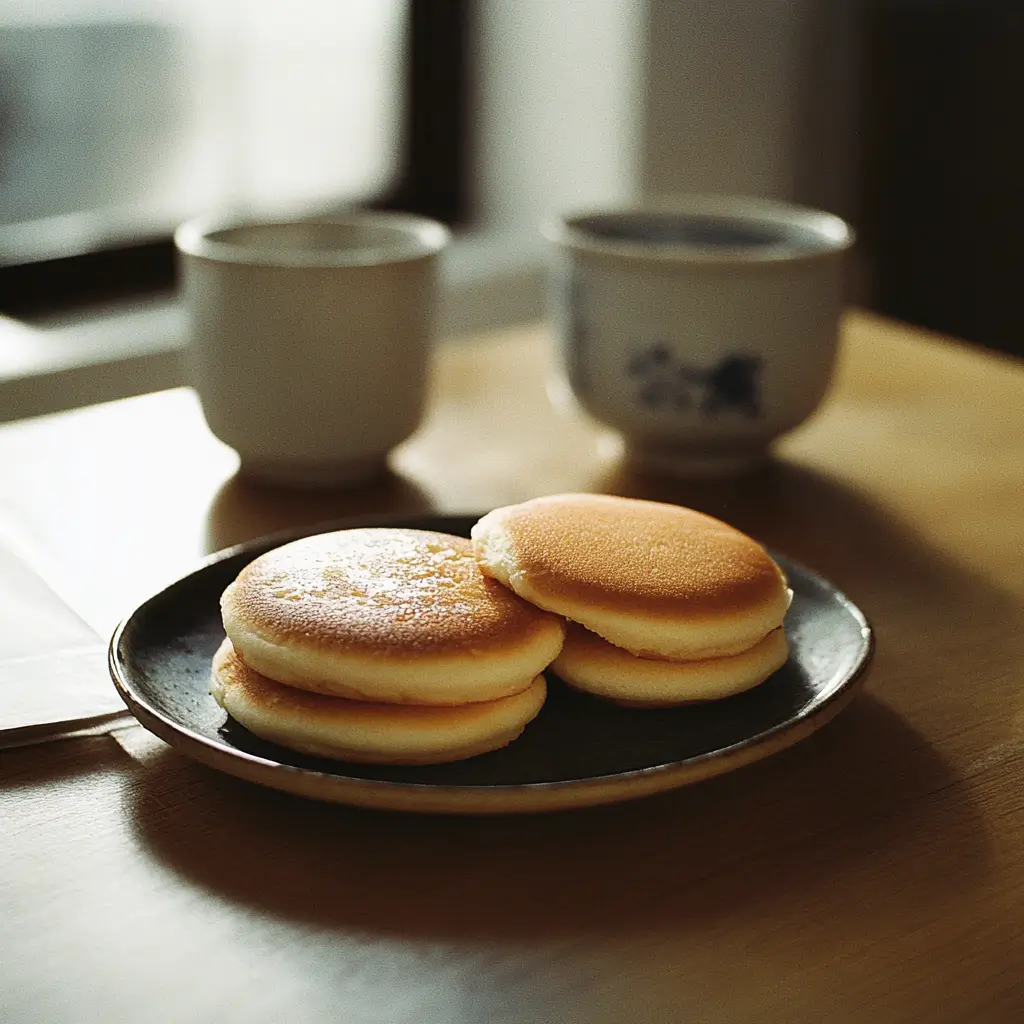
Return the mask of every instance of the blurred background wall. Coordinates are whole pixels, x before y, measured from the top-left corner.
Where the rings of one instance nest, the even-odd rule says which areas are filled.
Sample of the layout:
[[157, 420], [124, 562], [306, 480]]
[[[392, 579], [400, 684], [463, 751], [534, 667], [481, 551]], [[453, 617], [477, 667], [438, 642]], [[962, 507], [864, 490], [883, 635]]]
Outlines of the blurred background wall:
[[542, 313], [543, 247], [536, 224], [555, 211], [693, 191], [753, 194], [826, 207], [852, 220], [861, 235], [852, 296], [866, 305], [994, 347], [1023, 352], [1015, 305], [1022, 211], [1020, 123], [1024, 5], [994, 0], [45, 0], [0, 0], [0, 311], [17, 310], [29, 293], [58, 301], [61, 281], [85, 280], [99, 255], [107, 260], [96, 280], [126, 280], [148, 258], [154, 272], [131, 287], [170, 287], [169, 231], [186, 216], [217, 207], [268, 214], [323, 210], [366, 203], [419, 209], [457, 225], [456, 272], [478, 286], [476, 308], [500, 319]]

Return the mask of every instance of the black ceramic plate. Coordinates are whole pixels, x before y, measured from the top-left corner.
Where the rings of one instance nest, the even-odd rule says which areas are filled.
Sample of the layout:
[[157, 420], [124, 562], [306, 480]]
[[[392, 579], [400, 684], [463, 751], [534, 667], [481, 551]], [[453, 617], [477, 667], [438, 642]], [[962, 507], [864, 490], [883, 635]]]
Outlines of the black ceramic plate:
[[[547, 705], [520, 738], [504, 749], [452, 764], [411, 767], [358, 765], [297, 754], [258, 738], [229, 719], [208, 693], [210, 659], [224, 636], [219, 613], [219, 595], [247, 562], [267, 550], [303, 534], [297, 533], [257, 541], [223, 552], [141, 605], [116, 630], [109, 649], [113, 681], [130, 709], [144, 726], [188, 755], [215, 768], [272, 787], [325, 800], [376, 807], [429, 812], [503, 812], [553, 809], [608, 802], [666, 790], [728, 771], [794, 744], [831, 719], [854, 695], [872, 649], [872, 633], [861, 611], [827, 581], [777, 555], [795, 596], [785, 622], [791, 650], [789, 662], [763, 684], [743, 694], [712, 703], [668, 709], [625, 709], [568, 689], [550, 672]], [[329, 527], [383, 525], [437, 530], [466, 536], [478, 516], [418, 516], [409, 518], [339, 523]]]

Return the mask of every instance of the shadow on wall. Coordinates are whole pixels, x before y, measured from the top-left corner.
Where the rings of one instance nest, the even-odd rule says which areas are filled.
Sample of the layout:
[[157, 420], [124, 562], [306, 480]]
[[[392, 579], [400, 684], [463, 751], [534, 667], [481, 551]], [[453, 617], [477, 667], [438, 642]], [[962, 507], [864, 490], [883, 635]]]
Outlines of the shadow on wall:
[[862, 75], [864, 93], [861, 135], [864, 144], [862, 237], [871, 258], [876, 308], [889, 315], [1022, 356], [1024, 343], [1019, 327], [1019, 240], [1024, 231], [1024, 152], [1018, 133], [1024, 89], [1024, 6], [1012, 3], [979, 3], [969, 0], [923, 3], [912, 0], [887, 0], [867, 6]]

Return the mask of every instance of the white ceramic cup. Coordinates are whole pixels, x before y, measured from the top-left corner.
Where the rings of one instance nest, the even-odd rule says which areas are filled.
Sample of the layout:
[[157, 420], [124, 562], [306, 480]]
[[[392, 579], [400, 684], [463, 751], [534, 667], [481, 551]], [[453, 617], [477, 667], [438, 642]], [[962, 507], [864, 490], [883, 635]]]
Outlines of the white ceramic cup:
[[722, 475], [744, 471], [764, 459], [772, 440], [804, 421], [820, 403], [829, 383], [837, 347], [838, 324], [844, 302], [843, 253], [853, 242], [852, 231], [841, 219], [820, 211], [753, 199], [690, 197], [667, 206], [572, 215], [545, 226], [545, 233], [556, 249], [553, 296], [565, 378], [579, 403], [596, 419], [624, 433], [628, 457], [641, 468], [683, 476]]
[[433, 221], [405, 214], [363, 213], [340, 217], [288, 222], [252, 222], [210, 219], [187, 222], [175, 232], [184, 298], [190, 320], [190, 340], [186, 350], [188, 372], [211, 432], [239, 453], [242, 474], [271, 483], [304, 486], [341, 486], [361, 483], [383, 471], [389, 451], [413, 433], [421, 419], [424, 406], [439, 254], [449, 239], [447, 228]]

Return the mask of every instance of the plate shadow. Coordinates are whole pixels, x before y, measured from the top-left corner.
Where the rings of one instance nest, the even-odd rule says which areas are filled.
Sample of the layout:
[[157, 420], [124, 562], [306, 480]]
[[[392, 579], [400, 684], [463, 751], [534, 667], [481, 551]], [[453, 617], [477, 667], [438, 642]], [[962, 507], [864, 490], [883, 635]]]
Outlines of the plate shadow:
[[[675, 929], [703, 928], [753, 905], [763, 914], [781, 913], [793, 900], [843, 900], [844, 886], [860, 875], [860, 899], [876, 901], [860, 919], [887, 919], [896, 912], [891, 892], [906, 890], [917, 901], [941, 901], [954, 877], [959, 890], [970, 887], [991, 855], [978, 810], [945, 761], [897, 715], [879, 700], [863, 694], [837, 720], [797, 746], [739, 771], [661, 796], [588, 810], [499, 818], [428, 817], [365, 811], [297, 799], [217, 774], [169, 750], [141, 768], [124, 792], [128, 819], [145, 849], [194, 885], [228, 902], [286, 919], [335, 930], [462, 940], [559, 938], [671, 926]], [[959, 837], [956, 843], [936, 842], [935, 835]]]

